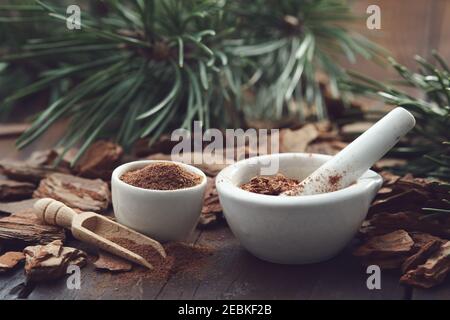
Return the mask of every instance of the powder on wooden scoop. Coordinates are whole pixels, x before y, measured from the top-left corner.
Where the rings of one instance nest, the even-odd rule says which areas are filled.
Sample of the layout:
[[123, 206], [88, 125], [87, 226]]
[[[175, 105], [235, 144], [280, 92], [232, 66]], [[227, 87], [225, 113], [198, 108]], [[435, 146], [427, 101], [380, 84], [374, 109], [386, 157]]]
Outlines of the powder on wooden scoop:
[[124, 173], [120, 178], [124, 182], [133, 186], [146, 189], [161, 190], [174, 190], [192, 187], [201, 183], [202, 177], [194, 173], [188, 171], [179, 165], [173, 163], [157, 162], [148, 165], [140, 169]]
[[260, 194], [271, 195], [279, 195], [284, 192], [292, 189], [298, 185], [299, 181], [295, 179], [288, 178], [281, 174], [278, 174], [274, 176], [257, 176], [253, 178], [248, 182], [241, 185], [240, 188], [247, 191]]

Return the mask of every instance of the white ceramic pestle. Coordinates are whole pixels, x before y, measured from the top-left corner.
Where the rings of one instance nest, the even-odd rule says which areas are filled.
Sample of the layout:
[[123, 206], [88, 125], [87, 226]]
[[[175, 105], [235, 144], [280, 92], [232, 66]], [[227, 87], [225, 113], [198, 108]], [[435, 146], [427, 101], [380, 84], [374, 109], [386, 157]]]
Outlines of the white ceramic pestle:
[[285, 192], [282, 195], [294, 196], [299, 195], [310, 195], [331, 192], [350, 186], [377, 161], [384, 155], [408, 132], [415, 126], [415, 120], [413, 115], [402, 107], [397, 107], [390, 112], [376, 123], [370, 128], [332, 158], [317, 169], [310, 175], [300, 183], [296, 189]]

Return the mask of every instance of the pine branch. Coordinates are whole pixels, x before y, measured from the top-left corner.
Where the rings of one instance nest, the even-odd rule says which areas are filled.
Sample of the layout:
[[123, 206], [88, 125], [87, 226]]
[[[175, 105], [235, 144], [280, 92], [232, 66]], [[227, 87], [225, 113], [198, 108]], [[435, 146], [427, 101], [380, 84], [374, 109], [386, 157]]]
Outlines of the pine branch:
[[[343, 22], [354, 19], [347, 4], [336, 0], [257, 0], [244, 4], [237, 0], [172, 0], [91, 2], [93, 8], [101, 6], [101, 10], [83, 9], [81, 30], [68, 32], [65, 27], [66, 12], [59, 1], [37, 1], [33, 4], [0, 7], [0, 13], [14, 10], [16, 14], [8, 16], [23, 19], [44, 19], [42, 25], [48, 26], [43, 33], [29, 37], [0, 57], [0, 62], [9, 64], [7, 70], [26, 62], [38, 62], [40, 72], [37, 80], [27, 86], [18, 87], [4, 100], [11, 107], [17, 100], [47, 90], [53, 93], [47, 108], [37, 116], [31, 127], [17, 142], [18, 147], [23, 148], [37, 139], [53, 124], [64, 117], [70, 117], [71, 123], [59, 144], [67, 149], [80, 144], [82, 153], [92, 141], [101, 137], [113, 138], [127, 149], [139, 138], [149, 138], [151, 143], [163, 132], [180, 127], [190, 129], [194, 120], [201, 120], [206, 128], [210, 126], [243, 126], [243, 115], [253, 118], [264, 115], [267, 119], [287, 115], [287, 105], [297, 105], [293, 112], [300, 117], [305, 114], [303, 100], [319, 119], [327, 116], [316, 73], [320, 69], [328, 75], [334, 93], [339, 94], [337, 83], [345, 74], [334, 56], [345, 55], [351, 61], [358, 55], [368, 58], [376, 57], [379, 52], [375, 45], [362, 38], [352, 34], [342, 26]], [[243, 91], [255, 92], [255, 107], [249, 109]]]
[[[366, 59], [382, 59], [383, 50], [360, 35], [351, 32], [344, 27], [348, 22], [358, 18], [352, 13], [348, 4], [344, 1], [327, 0], [311, 1], [281, 0], [274, 1], [256, 0], [242, 8], [236, 1], [231, 8], [241, 21], [239, 28], [241, 37], [231, 44], [232, 53], [243, 58], [251, 58], [254, 62], [254, 68], [248, 68], [248, 79], [256, 79], [247, 87], [256, 95], [248, 116], [253, 117], [280, 118], [284, 116], [299, 116], [302, 121], [306, 117], [304, 103], [317, 120], [326, 118], [327, 114], [323, 96], [316, 75], [319, 70], [328, 76], [332, 92], [337, 98], [341, 94], [337, 85], [345, 76], [345, 72], [338, 62], [339, 55], [354, 63], [358, 54]], [[286, 108], [294, 104], [296, 108]], [[254, 114], [255, 108], [258, 113]]]
[[[41, 38], [29, 39], [19, 52], [1, 56], [0, 61], [14, 63], [33, 58], [43, 62], [52, 61], [53, 66], [43, 74], [38, 81], [13, 93], [5, 101], [12, 102], [27, 95], [47, 89], [63, 81], [67, 81], [69, 85], [65, 91], [51, 103], [47, 109], [38, 116], [31, 127], [16, 143], [21, 149], [31, 143], [60, 118], [71, 115], [72, 122], [62, 139], [65, 149], [82, 142], [80, 155], [89, 145], [107, 131], [118, 132], [116, 140], [128, 149], [136, 139], [143, 137], [156, 137], [169, 126], [179, 127], [182, 123], [189, 128], [193, 120], [201, 118], [207, 126], [211, 115], [207, 110], [205, 96], [215, 96], [222, 93], [209, 84], [220, 81], [220, 69], [229, 60], [224, 52], [217, 52], [209, 47], [216, 30], [204, 28], [205, 18], [220, 26], [222, 8], [218, 2], [207, 0], [169, 0], [150, 3], [133, 2], [126, 5], [118, 1], [110, 1], [107, 18], [99, 18], [88, 13], [83, 13], [82, 30], [67, 37], [66, 32], [51, 39]], [[61, 30], [66, 18], [64, 11], [48, 2], [38, 1], [40, 7], [31, 7], [36, 11], [46, 10], [42, 16]], [[218, 109], [216, 121], [226, 119], [222, 114], [223, 107], [218, 103], [213, 107]], [[189, 113], [185, 106], [188, 101], [195, 105], [196, 114]], [[31, 8], [16, 7], [15, 9], [25, 15]], [[121, 124], [117, 119], [126, 119]], [[150, 12], [155, 19], [149, 19]]]
[[[402, 106], [408, 109], [415, 115], [417, 122], [414, 131], [415, 135], [410, 140], [410, 147], [397, 148], [396, 153], [401, 156], [413, 156], [412, 160], [408, 161], [405, 166], [391, 168], [398, 174], [412, 173], [416, 176], [431, 177], [450, 182], [450, 132], [449, 128], [450, 122], [450, 70], [446, 62], [437, 52], [433, 51], [435, 62], [431, 63], [419, 56], [414, 57], [421, 71], [414, 72], [396, 62], [393, 58], [389, 59], [392, 66], [403, 79], [402, 84], [419, 89], [425, 99], [416, 98], [390, 85], [385, 84], [355, 73], [350, 73], [351, 80], [342, 83], [342, 89], [351, 91], [357, 94], [378, 98], [389, 104]], [[441, 209], [428, 208], [427, 211], [441, 211]]]

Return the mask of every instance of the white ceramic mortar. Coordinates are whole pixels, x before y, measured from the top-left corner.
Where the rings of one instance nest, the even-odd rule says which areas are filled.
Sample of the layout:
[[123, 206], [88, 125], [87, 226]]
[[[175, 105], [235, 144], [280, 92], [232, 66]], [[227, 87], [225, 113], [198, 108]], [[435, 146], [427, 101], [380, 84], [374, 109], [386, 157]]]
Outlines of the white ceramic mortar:
[[355, 235], [366, 215], [371, 202], [382, 184], [381, 176], [370, 170], [366, 171], [353, 185], [337, 191], [323, 194], [289, 197], [272, 196], [253, 193], [240, 189], [239, 185], [249, 181], [252, 177], [260, 175], [260, 167], [267, 165], [267, 161], [279, 161], [279, 172], [291, 178], [303, 179], [332, 157], [318, 154], [290, 153], [268, 155], [242, 160], [222, 170], [216, 178], [216, 184], [224, 214], [231, 229], [244, 247], [254, 255], [264, 260], [277, 263], [290, 264], [302, 264], [319, 262], [331, 258], [341, 251]]

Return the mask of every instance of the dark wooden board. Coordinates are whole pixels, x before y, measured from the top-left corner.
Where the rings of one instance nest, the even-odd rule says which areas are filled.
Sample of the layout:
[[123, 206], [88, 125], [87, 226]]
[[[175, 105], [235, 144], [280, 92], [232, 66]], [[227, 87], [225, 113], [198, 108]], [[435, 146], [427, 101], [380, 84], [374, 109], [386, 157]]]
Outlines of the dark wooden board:
[[[313, 271], [313, 266], [298, 267], [298, 266], [279, 265], [262, 261], [250, 254], [241, 247], [228, 228], [203, 232], [198, 242], [201, 245], [213, 245], [219, 249], [219, 253], [192, 298], [199, 299], [288, 299], [307, 298], [308, 294], [316, 280], [316, 275]], [[303, 297], [297, 296], [300, 292]]]
[[398, 285], [398, 275], [387, 273], [382, 275], [382, 290], [368, 290], [366, 286], [367, 275], [357, 260], [353, 258], [347, 250], [332, 260], [314, 265], [298, 266], [279, 265], [262, 261], [250, 254], [242, 248], [226, 226], [215, 230], [203, 231], [196, 243], [200, 245], [214, 247], [217, 252], [211, 257], [201, 276], [197, 279], [181, 277], [173, 277], [165, 285], [161, 292], [156, 298], [161, 299], [349, 299], [353, 298], [362, 299], [402, 299], [405, 295], [405, 289]]
[[[144, 284], [140, 281], [119, 282], [115, 279], [118, 275], [105, 272], [99, 272], [95, 271], [93, 265], [90, 264], [81, 270], [81, 282], [80, 289], [73, 289], [69, 290], [67, 287], [66, 279], [62, 279], [54, 282], [38, 284], [30, 294], [27, 299], [71, 300], [82, 299], [96, 300], [100, 299], [117, 300], [117, 299], [128, 300], [143, 299], [144, 289]], [[155, 295], [149, 294], [149, 300]], [[159, 291], [155, 286], [154, 291]]]
[[446, 300], [450, 299], [450, 278], [446, 277], [448, 278], [441, 284], [440, 285], [433, 288], [427, 289], [414, 289], [412, 292], [411, 298], [414, 300]]
[[0, 274], [0, 300], [16, 299], [25, 298], [30, 291], [26, 289], [31, 289], [33, 288], [25, 285], [25, 276], [22, 267], [12, 271], [4, 274]]

